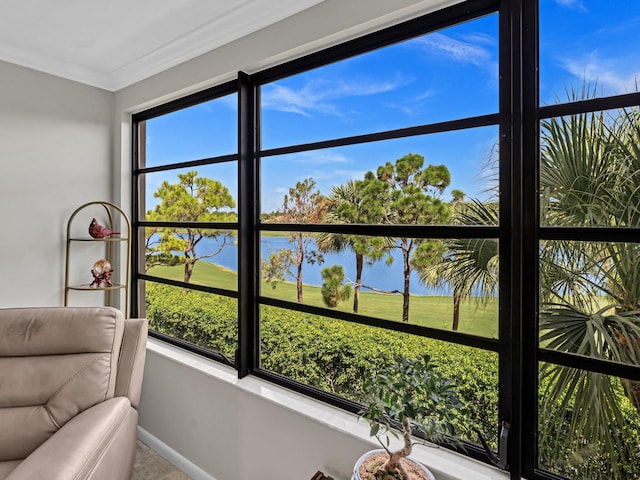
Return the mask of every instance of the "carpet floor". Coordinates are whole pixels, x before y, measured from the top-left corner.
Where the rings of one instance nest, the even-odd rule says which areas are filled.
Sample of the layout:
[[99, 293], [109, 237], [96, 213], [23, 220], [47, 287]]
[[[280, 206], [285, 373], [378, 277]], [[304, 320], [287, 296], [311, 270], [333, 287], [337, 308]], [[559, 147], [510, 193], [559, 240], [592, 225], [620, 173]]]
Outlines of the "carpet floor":
[[133, 475], [132, 480], [191, 480], [191, 478], [158, 454], [142, 442], [138, 441]]

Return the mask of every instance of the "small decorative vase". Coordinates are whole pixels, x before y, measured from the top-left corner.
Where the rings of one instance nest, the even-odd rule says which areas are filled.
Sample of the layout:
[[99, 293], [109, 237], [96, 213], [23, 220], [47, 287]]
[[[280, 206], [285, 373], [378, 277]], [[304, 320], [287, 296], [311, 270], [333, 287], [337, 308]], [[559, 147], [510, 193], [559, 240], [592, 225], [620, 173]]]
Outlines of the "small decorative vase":
[[[353, 475], [351, 480], [363, 480], [359, 472], [361, 465], [367, 461], [371, 457], [382, 454], [387, 455], [386, 451], [382, 449], [368, 451], [359, 458], [354, 467]], [[415, 480], [436, 480], [432, 473], [423, 465], [407, 456], [405, 460], [411, 463], [415, 468], [412, 469], [416, 474]]]

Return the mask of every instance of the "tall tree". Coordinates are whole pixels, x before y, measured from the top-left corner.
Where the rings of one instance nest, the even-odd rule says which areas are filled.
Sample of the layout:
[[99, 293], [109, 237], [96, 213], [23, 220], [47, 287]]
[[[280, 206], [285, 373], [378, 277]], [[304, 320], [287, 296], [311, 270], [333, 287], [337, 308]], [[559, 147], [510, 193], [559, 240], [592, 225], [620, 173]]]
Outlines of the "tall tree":
[[[199, 177], [196, 170], [178, 175], [179, 182], [172, 184], [164, 180], [153, 196], [161, 200], [154, 210], [147, 212], [147, 218], [151, 221], [192, 222], [231, 222], [236, 220], [237, 216], [231, 209], [235, 207], [235, 202], [228, 189], [219, 181], [204, 177]], [[231, 243], [232, 236], [230, 232], [215, 231], [190, 226], [184, 227], [163, 228], [159, 233], [151, 232], [159, 236], [159, 243], [152, 247], [151, 239], [147, 239], [147, 261], [151, 264], [167, 264], [184, 263], [184, 282], [189, 283], [197, 261], [215, 256], [227, 245]], [[221, 238], [221, 243], [215, 251], [202, 254], [198, 254], [196, 247], [203, 238]], [[174, 252], [181, 252], [182, 256], [177, 256]]]
[[[312, 234], [300, 231], [290, 231], [289, 236], [289, 242], [293, 247], [289, 249], [283, 249], [270, 255], [269, 260], [263, 263], [263, 277], [275, 288], [276, 282], [284, 280], [286, 274], [296, 279], [298, 303], [303, 303], [303, 264], [323, 263], [323, 256], [315, 249]], [[282, 223], [299, 224], [318, 223], [322, 221], [326, 205], [326, 199], [316, 188], [316, 183], [312, 178], [308, 178], [301, 182], [297, 182], [295, 187], [289, 188], [289, 194], [284, 196], [282, 211], [275, 217], [275, 221]], [[295, 273], [290, 272], [293, 267]]]
[[[386, 237], [367, 237], [360, 235], [333, 233], [321, 233], [317, 239], [318, 248], [322, 252], [340, 252], [347, 249], [353, 251], [355, 256], [355, 270], [353, 312], [358, 314], [360, 294], [362, 283], [362, 274], [364, 265], [381, 259], [393, 244], [393, 239]], [[332, 223], [367, 224], [380, 223], [381, 218], [376, 218], [372, 215], [364, 201], [363, 182], [351, 180], [344, 184], [332, 187], [327, 203], [327, 209], [325, 215], [325, 221]]]
[[[388, 162], [377, 169], [376, 173], [366, 172], [363, 186], [365, 197], [365, 201], [371, 214], [381, 216], [382, 223], [412, 225], [442, 224], [450, 218], [451, 212], [450, 206], [440, 198], [450, 181], [450, 173], [445, 165], [423, 167], [425, 157], [411, 153], [397, 159], [395, 163]], [[410, 281], [411, 273], [417, 266], [433, 258], [438, 250], [438, 242], [423, 240], [402, 236], [397, 238], [397, 246], [401, 251], [403, 262], [403, 298], [402, 321], [409, 322]]]

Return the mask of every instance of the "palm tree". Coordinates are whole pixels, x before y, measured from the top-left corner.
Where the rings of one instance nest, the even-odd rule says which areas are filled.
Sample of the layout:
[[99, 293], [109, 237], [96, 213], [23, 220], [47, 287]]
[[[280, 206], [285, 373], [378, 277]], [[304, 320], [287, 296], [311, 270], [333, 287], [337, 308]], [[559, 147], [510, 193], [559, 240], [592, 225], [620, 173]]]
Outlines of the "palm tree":
[[[461, 239], [448, 240], [444, 242], [444, 254], [438, 262], [422, 266], [418, 271], [419, 278], [427, 286], [441, 286], [445, 284], [451, 288], [453, 296], [453, 311], [452, 330], [457, 331], [459, 326], [460, 308], [463, 299], [477, 296], [481, 302], [495, 296], [497, 292], [498, 280], [498, 239], [485, 239], [465, 238]], [[475, 200], [469, 202], [459, 203], [455, 206], [453, 224], [464, 225], [498, 225], [498, 205], [494, 202], [483, 203]]]
[[[544, 348], [640, 366], [640, 244], [614, 242], [545, 241], [540, 246], [540, 342]], [[610, 115], [603, 113], [585, 113], [547, 120], [542, 123], [541, 162], [541, 224], [551, 226], [602, 227], [640, 227], [640, 211], [637, 200], [640, 192], [640, 110], [629, 111], [622, 110]], [[540, 410], [544, 416], [541, 421], [539, 443], [543, 462], [562, 471], [563, 459], [557, 456], [561, 445], [576, 453], [589, 445], [598, 445], [610, 466], [608, 478], [628, 478], [624, 470], [624, 458], [632, 459], [639, 448], [632, 442], [621, 440], [617, 432], [628, 431], [619, 392], [623, 392], [640, 413], [640, 387], [638, 383], [584, 370], [546, 364], [541, 369], [542, 398]]]
[[[341, 252], [347, 249], [351, 250], [355, 253], [356, 275], [354, 283], [354, 291], [353, 312], [358, 313], [363, 268], [366, 262], [372, 263], [384, 257], [388, 248], [392, 245], [393, 239], [382, 237], [373, 238], [356, 235], [333, 233], [321, 233], [317, 239], [317, 245], [320, 252]], [[359, 181], [350, 180], [345, 184], [332, 187], [324, 220], [330, 223], [369, 223], [371, 219], [370, 211], [364, 204]]]

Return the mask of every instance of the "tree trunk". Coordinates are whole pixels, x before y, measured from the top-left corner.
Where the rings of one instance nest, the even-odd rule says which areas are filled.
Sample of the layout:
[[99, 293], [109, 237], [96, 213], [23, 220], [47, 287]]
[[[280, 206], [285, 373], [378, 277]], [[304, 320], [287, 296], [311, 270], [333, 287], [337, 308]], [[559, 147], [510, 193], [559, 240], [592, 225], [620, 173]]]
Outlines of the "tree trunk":
[[460, 307], [462, 296], [458, 287], [454, 287], [453, 292], [453, 315], [452, 330], [457, 332], [459, 325]]
[[404, 458], [411, 454], [412, 448], [412, 442], [411, 435], [412, 431], [408, 417], [404, 417], [402, 421], [402, 425], [403, 447], [396, 451], [388, 451], [389, 457], [387, 461], [380, 466], [377, 473], [381, 474], [386, 473], [392, 475], [399, 473], [402, 475], [405, 480], [409, 480], [409, 475], [400, 462], [402, 458]]
[[195, 262], [196, 261], [192, 259], [187, 257], [185, 258], [184, 275], [184, 281], [185, 283], [189, 283], [192, 275]]
[[628, 380], [628, 395], [632, 403], [638, 412], [640, 414], [640, 382], [631, 380]]
[[189, 229], [187, 230], [188, 238], [188, 242], [187, 247], [184, 252], [185, 256], [184, 271], [184, 282], [189, 284], [193, 271], [194, 265], [196, 261], [195, 248], [195, 234]]
[[363, 255], [356, 253], [356, 282], [354, 291], [354, 295], [353, 312], [358, 314], [359, 300], [359, 296], [361, 288], [361, 278], [363, 267]]
[[304, 260], [304, 256], [303, 245], [299, 245], [298, 249], [299, 247], [297, 258], [297, 282], [296, 280], [297, 288], [297, 295], [298, 303], [303, 303], [302, 276], [302, 265]]
[[403, 299], [402, 322], [409, 322], [409, 303], [410, 281], [411, 268], [409, 260], [410, 254], [410, 250], [403, 245], [402, 251], [403, 253], [403, 260], [404, 264], [403, 269], [404, 278]]

